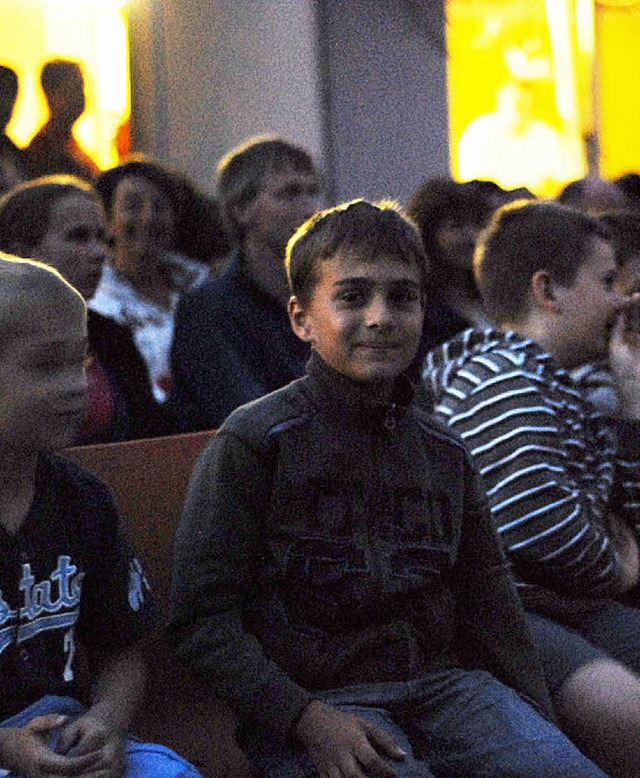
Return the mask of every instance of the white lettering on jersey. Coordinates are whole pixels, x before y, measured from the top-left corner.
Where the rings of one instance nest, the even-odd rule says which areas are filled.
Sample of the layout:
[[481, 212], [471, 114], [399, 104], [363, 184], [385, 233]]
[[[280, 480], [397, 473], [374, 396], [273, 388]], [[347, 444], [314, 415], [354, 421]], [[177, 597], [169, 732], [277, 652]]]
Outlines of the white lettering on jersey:
[[46, 580], [37, 583], [32, 573], [31, 564], [27, 563], [22, 565], [22, 574], [19, 586], [23, 599], [20, 609], [12, 610], [0, 592], [0, 654], [13, 642], [21, 644], [44, 631], [72, 628], [78, 620], [82, 581], [85, 575], [71, 561], [70, 556], [62, 555], [58, 557], [57, 566]]

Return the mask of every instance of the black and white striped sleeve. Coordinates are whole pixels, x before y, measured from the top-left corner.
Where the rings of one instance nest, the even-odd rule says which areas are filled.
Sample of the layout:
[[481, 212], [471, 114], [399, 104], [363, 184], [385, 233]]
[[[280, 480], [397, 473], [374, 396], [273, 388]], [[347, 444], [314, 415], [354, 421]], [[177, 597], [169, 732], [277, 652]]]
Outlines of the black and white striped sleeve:
[[603, 529], [613, 484], [613, 453], [606, 450], [609, 439], [590, 439], [582, 424], [576, 396], [546, 396], [544, 381], [536, 374], [529, 374], [507, 355], [484, 354], [471, 360], [451, 378], [435, 412], [461, 437], [471, 452], [485, 484], [495, 525], [516, 572], [522, 579], [569, 594], [602, 595], [617, 594], [620, 589], [620, 562]]

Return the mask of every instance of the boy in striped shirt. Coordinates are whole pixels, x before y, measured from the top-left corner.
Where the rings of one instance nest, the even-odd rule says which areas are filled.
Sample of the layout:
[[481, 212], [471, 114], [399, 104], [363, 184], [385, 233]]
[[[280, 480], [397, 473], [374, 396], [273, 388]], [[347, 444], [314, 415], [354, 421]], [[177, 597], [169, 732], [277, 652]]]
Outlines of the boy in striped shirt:
[[[496, 329], [465, 331], [427, 357], [423, 374], [436, 397], [436, 413], [468, 446], [483, 477], [494, 521], [510, 561], [531, 626], [541, 648], [548, 681], [560, 722], [587, 754], [614, 776], [640, 776], [640, 615], [638, 592], [638, 526], [640, 511], [640, 339], [626, 328], [624, 311], [633, 300], [615, 291], [616, 256], [605, 230], [597, 220], [552, 202], [527, 202], [500, 208], [478, 244], [475, 260], [476, 278], [488, 312], [497, 325]], [[613, 425], [602, 418], [570, 379], [567, 371], [608, 354], [621, 402], [621, 418]]]

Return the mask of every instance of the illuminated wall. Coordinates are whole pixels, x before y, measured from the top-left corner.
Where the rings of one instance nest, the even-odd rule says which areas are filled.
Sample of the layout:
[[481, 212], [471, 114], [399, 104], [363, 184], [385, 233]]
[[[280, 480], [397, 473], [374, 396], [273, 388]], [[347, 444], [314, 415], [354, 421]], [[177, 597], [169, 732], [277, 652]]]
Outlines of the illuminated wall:
[[20, 89], [16, 110], [7, 132], [19, 146], [25, 146], [47, 118], [47, 107], [39, 83], [40, 69], [46, 61], [55, 58], [72, 59], [83, 63], [86, 85], [87, 109], [74, 128], [77, 140], [102, 169], [117, 162], [117, 144], [124, 151], [127, 146], [127, 130], [130, 113], [129, 65], [125, 0], [0, 0], [0, 63], [11, 67], [19, 73]]
[[600, 160], [603, 176], [616, 177], [628, 171], [640, 172], [640, 59], [638, 52], [640, 45], [640, 3], [636, 0], [600, 0], [596, 5], [598, 53], [596, 75], [598, 98], [599, 131], [601, 153]]

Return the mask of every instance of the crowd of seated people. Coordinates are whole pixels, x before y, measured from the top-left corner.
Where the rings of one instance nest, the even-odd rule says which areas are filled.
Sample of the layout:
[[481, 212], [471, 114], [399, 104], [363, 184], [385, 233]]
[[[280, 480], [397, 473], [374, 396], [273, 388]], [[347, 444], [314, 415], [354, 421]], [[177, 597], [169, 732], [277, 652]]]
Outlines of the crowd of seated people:
[[216, 428], [233, 409], [280, 387], [302, 375], [309, 355], [308, 347], [292, 334], [287, 315], [288, 290], [283, 261], [287, 242], [300, 224], [316, 211], [320, 202], [320, 180], [314, 161], [306, 151], [279, 138], [258, 137], [233, 150], [220, 162], [217, 172], [217, 197], [235, 249], [223, 273], [183, 296], [178, 306], [171, 360], [174, 383], [170, 403], [185, 430]]
[[[555, 201], [539, 201], [526, 189], [507, 191], [490, 181], [425, 180], [405, 206], [355, 201], [323, 211], [322, 179], [308, 151], [279, 137], [258, 136], [229, 151], [217, 166], [215, 199], [202, 193], [180, 170], [138, 154], [100, 173], [76, 146], [71, 130], [84, 109], [82, 73], [75, 62], [50, 62], [41, 74], [51, 118], [25, 151], [0, 138], [0, 251], [35, 263], [0, 258], [0, 273], [49, 289], [22, 320], [15, 302], [0, 293], [0, 444], [9, 473], [27, 467], [16, 490], [1, 478], [3, 550], [31, 547], [43, 511], [68, 499], [93, 500], [94, 481], [50, 457], [51, 449], [220, 428], [196, 468], [177, 539], [170, 633], [177, 656], [216, 694], [229, 702], [239, 718], [238, 740], [261, 776], [389, 776], [640, 776], [640, 628], [639, 569], [640, 451], [636, 443], [640, 413], [640, 189], [635, 172], [611, 182], [591, 175], [566, 186]], [[27, 775], [59, 769], [116, 777], [136, 752], [122, 736], [131, 712], [112, 713], [131, 673], [133, 702], [143, 674], [136, 655], [128, 653], [147, 629], [141, 620], [114, 655], [89, 638], [90, 649], [116, 667], [87, 707], [36, 707], [35, 685], [9, 705], [0, 728], [0, 768]], [[81, 375], [77, 357], [65, 358], [66, 335], [87, 329], [86, 388], [74, 386], [72, 409], [52, 415], [66, 428], [53, 440], [22, 422], [47, 400], [44, 376]], [[0, 128], [6, 128], [18, 95], [15, 73], [0, 67]], [[84, 637], [97, 612], [90, 582], [78, 629]], [[0, 673], [14, 673], [20, 648], [0, 649]], [[59, 560], [74, 556], [61, 546], [53, 567], [38, 571], [41, 580], [63, 575]], [[130, 585], [145, 578], [124, 550], [113, 564], [129, 566]], [[32, 342], [50, 344], [52, 355], [30, 363]], [[107, 541], [130, 548], [115, 519]], [[94, 537], [79, 567], [90, 578]], [[20, 563], [24, 581], [39, 557], [37, 551]], [[75, 692], [45, 679], [42, 694]], [[44, 490], [42, 473], [60, 480], [60, 490]], [[58, 753], [43, 741], [42, 733], [57, 733]], [[51, 311], [65, 323], [57, 339]], [[83, 533], [94, 529], [83, 512]]]
[[[41, 260], [52, 266], [79, 291], [85, 300], [92, 297], [99, 283], [109, 253], [106, 221], [103, 207], [93, 187], [87, 182], [71, 176], [60, 175], [37, 178], [20, 184], [0, 198], [0, 252]], [[96, 443], [167, 434], [174, 429], [169, 412], [158, 404], [154, 398], [145, 365], [134, 343], [131, 330], [111, 318], [91, 310], [88, 315], [89, 361], [87, 366], [88, 400], [84, 423], [78, 432], [77, 443]]]

